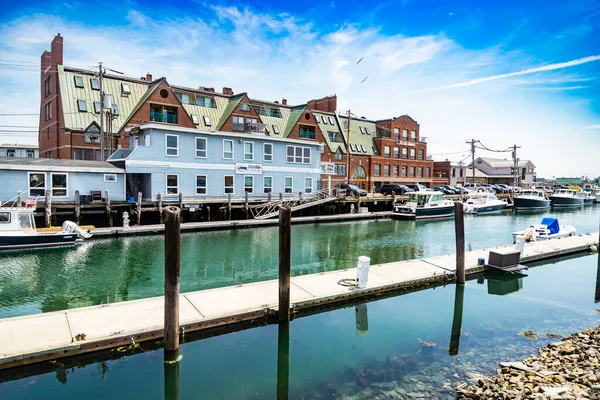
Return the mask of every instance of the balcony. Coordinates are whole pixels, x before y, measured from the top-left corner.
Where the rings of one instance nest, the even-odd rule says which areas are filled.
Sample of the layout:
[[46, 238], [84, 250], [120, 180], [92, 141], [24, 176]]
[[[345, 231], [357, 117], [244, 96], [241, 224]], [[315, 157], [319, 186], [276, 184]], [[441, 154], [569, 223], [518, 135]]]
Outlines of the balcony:
[[162, 112], [151, 111], [150, 114], [150, 120], [153, 122], [163, 122], [167, 123], [176, 124], [178, 123], [177, 115], [175, 114], [164, 113]]
[[266, 125], [261, 123], [253, 123], [249, 122], [251, 123], [246, 123], [245, 130], [246, 132], [251, 134], [266, 135]]

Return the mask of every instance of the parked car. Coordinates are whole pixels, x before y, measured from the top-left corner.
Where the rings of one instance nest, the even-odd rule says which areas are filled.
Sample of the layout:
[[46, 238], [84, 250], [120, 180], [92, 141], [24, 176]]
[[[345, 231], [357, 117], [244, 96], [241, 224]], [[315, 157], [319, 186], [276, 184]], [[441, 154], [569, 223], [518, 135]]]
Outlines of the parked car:
[[408, 184], [404, 185], [416, 192], [421, 191], [426, 191], [427, 189], [427, 187], [421, 184]]
[[445, 186], [436, 186], [432, 188], [434, 191], [438, 191], [441, 192], [446, 195], [454, 194], [456, 193], [452, 190], [447, 189]]
[[500, 194], [508, 193], [508, 190], [501, 185], [495, 184], [497, 185], [491, 185], [493, 189], [494, 189], [496, 193], [502, 193]]
[[447, 194], [458, 194], [460, 193], [457, 189], [452, 186], [448, 185], [443, 185], [442, 187], [446, 188], [446, 189], [451, 192]]
[[356, 197], [365, 196], [367, 196], [367, 191], [363, 189], [361, 189], [357, 186], [352, 184], [338, 184], [334, 186], [334, 194], [336, 195], [341, 194], [341, 191], [344, 190], [346, 195], [352, 195]]
[[402, 195], [406, 193], [413, 192], [414, 192], [414, 190], [404, 185], [398, 184], [383, 184], [380, 189], [380, 193], [384, 195], [388, 195], [394, 193], [398, 195]]
[[463, 187], [459, 186], [451, 186], [452, 189], [454, 189], [456, 194], [468, 194], [469, 192], [468, 190]]

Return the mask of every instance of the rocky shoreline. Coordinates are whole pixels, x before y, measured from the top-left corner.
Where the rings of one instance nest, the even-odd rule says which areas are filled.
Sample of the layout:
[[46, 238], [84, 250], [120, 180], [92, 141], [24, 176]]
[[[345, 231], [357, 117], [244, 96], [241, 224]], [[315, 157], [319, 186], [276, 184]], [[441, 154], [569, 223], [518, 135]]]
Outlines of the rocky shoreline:
[[492, 377], [480, 377], [475, 384], [457, 389], [457, 399], [502, 399], [535, 400], [558, 399], [571, 400], [588, 399], [600, 400], [600, 325], [594, 329], [590, 329], [570, 335], [539, 350], [537, 356], [528, 358], [521, 362], [511, 362], [501, 363], [496, 375]]

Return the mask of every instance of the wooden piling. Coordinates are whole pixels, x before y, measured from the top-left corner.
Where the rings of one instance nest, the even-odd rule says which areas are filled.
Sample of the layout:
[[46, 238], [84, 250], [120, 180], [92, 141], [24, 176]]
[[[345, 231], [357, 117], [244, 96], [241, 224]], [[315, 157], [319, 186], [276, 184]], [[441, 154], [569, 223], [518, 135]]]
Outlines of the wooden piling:
[[289, 322], [290, 318], [290, 289], [291, 247], [291, 209], [288, 207], [281, 207], [279, 211], [279, 322]]
[[228, 198], [227, 213], [227, 217], [230, 221], [232, 219], [232, 215], [231, 214], [232, 210], [231, 197], [231, 193], [228, 193]]
[[172, 352], [178, 351], [179, 345], [179, 303], [180, 281], [180, 234], [181, 218], [180, 220], [181, 209], [171, 206], [163, 209], [165, 224], [165, 266], [164, 301], [164, 340], [165, 360], [173, 356]]
[[[600, 302], [600, 254], [599, 254], [597, 258], [598, 260], [597, 273], [596, 277], [595, 294], [594, 302], [596, 303]], [[599, 252], [600, 253], [600, 249]]]
[[245, 203], [244, 207], [246, 216], [246, 219], [249, 219], [249, 204], [248, 199], [249, 195], [248, 192], [245, 192]]
[[158, 206], [159, 216], [159, 222], [160, 224], [164, 224], [164, 220], [162, 211], [163, 205], [163, 198], [161, 193], [159, 192], [157, 195]]
[[207, 205], [206, 207], [207, 217], [207, 221], [210, 222], [211, 218], [210, 210], [210, 206]]
[[278, 329], [278, 346], [277, 369], [277, 400], [288, 400], [289, 386], [289, 321], [284, 322], [280, 322]]
[[463, 204], [455, 202], [454, 204], [455, 220], [456, 251], [456, 280], [457, 284], [461, 285], [465, 285], [465, 246], [464, 225], [464, 221]]
[[17, 193], [17, 205], [18, 207], [22, 207], [22, 192], [20, 189]]
[[137, 215], [137, 224], [140, 225], [141, 225], [142, 204], [142, 192], [138, 192], [137, 201], [137, 209], [136, 207]]
[[110, 193], [109, 189], [105, 189], [105, 206], [106, 218], [108, 227], [112, 227], [113, 225], [113, 221], [111, 208], [110, 197]]
[[458, 354], [460, 337], [461, 333], [463, 312], [464, 296], [464, 285], [456, 285], [455, 292], [454, 312], [449, 350], [449, 355], [453, 356]]
[[280, 202], [283, 201], [283, 193], [280, 192], [279, 194], [279, 198]]
[[79, 190], [75, 190], [75, 220], [76, 224], [80, 225], [81, 223], [81, 209], [80, 194]]
[[180, 192], [178, 196], [178, 206], [180, 210], [183, 210], [183, 194]]
[[45, 227], [51, 227], [51, 191], [46, 189], [45, 194]]
[[268, 192], [268, 200], [267, 198], [268, 202], [271, 202], [272, 193], [270, 192]]

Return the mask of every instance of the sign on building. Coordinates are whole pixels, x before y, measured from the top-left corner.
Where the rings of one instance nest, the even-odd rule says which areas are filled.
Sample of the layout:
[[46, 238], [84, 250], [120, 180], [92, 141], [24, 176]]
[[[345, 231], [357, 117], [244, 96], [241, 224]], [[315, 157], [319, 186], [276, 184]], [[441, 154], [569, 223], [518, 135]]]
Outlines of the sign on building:
[[252, 164], [240, 163], [236, 163], [236, 174], [240, 174], [261, 175], [263, 172], [263, 166], [260, 164]]

